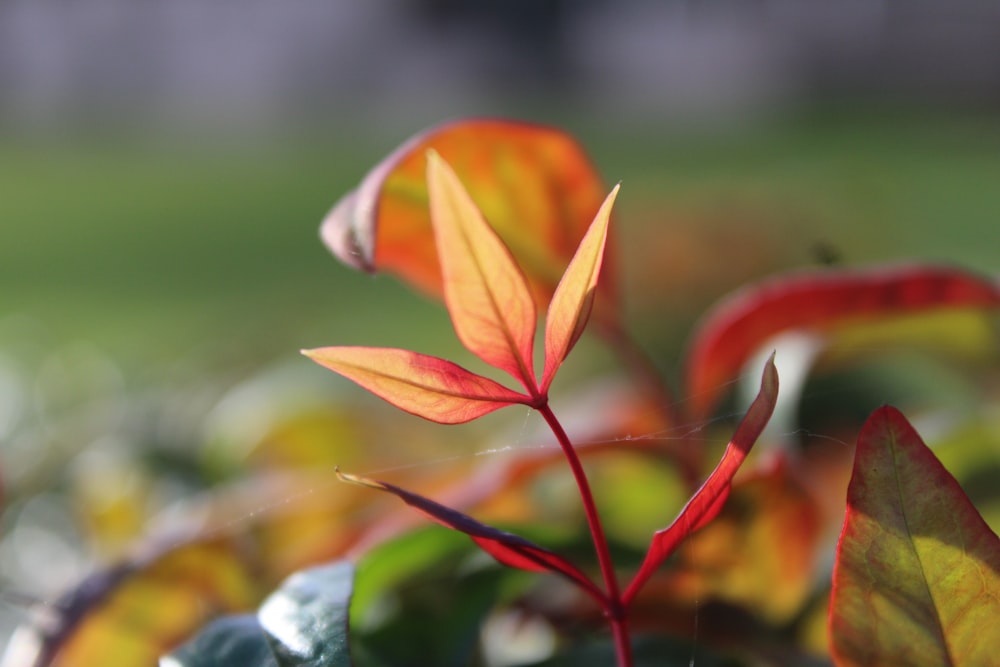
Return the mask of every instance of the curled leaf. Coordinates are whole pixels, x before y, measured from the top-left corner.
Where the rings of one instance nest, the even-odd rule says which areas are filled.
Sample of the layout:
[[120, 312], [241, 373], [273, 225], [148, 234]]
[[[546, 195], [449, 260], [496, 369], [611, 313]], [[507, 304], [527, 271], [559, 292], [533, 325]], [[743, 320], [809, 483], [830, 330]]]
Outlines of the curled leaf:
[[441, 265], [446, 304], [456, 332], [465, 347], [489, 364], [508, 372], [534, 394], [536, 385], [532, 360], [535, 330], [537, 322], [536, 308], [523, 274], [505, 245], [488, 224], [454, 172], [437, 153], [429, 151], [427, 173], [432, 221]]
[[[553, 127], [496, 119], [465, 119], [433, 127], [410, 138], [366, 175], [358, 188], [339, 200], [323, 222], [320, 233], [327, 246], [342, 262], [365, 271], [389, 271], [423, 291], [440, 296], [444, 290], [431, 228], [425, 172], [427, 149], [434, 149], [454, 168], [489, 221], [511, 249], [526, 275], [537, 304], [544, 307], [606, 193], [602, 180], [581, 146], [569, 135]], [[609, 298], [614, 292], [610, 277], [602, 281], [602, 290]], [[610, 307], [615, 299], [604, 300]]]
[[794, 329], [816, 332], [827, 332], [863, 321], [946, 308], [995, 308], [1000, 305], [1000, 286], [989, 278], [947, 267], [933, 266], [907, 266], [859, 270], [819, 271], [786, 275], [741, 290], [717, 305], [698, 328], [693, 337], [686, 372], [687, 391], [691, 399], [691, 417], [704, 418], [714, 408], [727, 381], [736, 375], [751, 356], [777, 334]]
[[711, 521], [721, 510], [730, 492], [732, 480], [770, 418], [777, 400], [778, 380], [773, 353], [763, 372], [760, 391], [744, 416], [715, 469], [691, 498], [670, 526], [655, 533], [642, 565], [623, 595], [623, 603], [628, 604], [660, 565], [676, 550], [686, 537]]
[[467, 535], [483, 550], [503, 565], [528, 571], [555, 573], [567, 578], [593, 597], [602, 607], [606, 607], [606, 596], [583, 572], [565, 558], [518, 536], [481, 523], [463, 513], [419, 495], [385, 482], [343, 473], [338, 470], [337, 475], [345, 481], [392, 493], [437, 523]]
[[959, 486], [899, 411], [885, 406], [871, 415], [859, 435], [853, 473], [847, 495], [847, 512], [837, 552], [829, 614], [832, 652], [837, 666], [884, 664], [921, 666], [994, 664], [1000, 652], [1000, 636], [994, 631], [1000, 613], [1000, 538], [992, 532]]
[[551, 301], [546, 319], [545, 342], [545, 364], [540, 392], [546, 393], [559, 367], [571, 350], [582, 333], [590, 316], [601, 270], [608, 233], [611, 211], [620, 187], [616, 185], [604, 201], [555, 291]]
[[307, 357], [351, 380], [402, 410], [435, 422], [446, 424], [464, 423], [506, 406], [529, 402], [530, 398], [507, 388], [492, 380], [471, 372], [451, 362], [435, 357], [401, 349], [358, 347], [327, 347], [302, 351]]

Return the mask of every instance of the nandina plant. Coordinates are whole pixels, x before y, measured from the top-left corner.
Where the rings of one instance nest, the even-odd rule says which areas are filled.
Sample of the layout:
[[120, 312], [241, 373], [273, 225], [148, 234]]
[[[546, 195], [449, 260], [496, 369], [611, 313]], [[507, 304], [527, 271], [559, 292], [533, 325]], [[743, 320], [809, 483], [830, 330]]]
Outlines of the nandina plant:
[[712, 519], [722, 507], [735, 474], [767, 422], [777, 399], [778, 380], [772, 359], [767, 362], [759, 394], [742, 421], [718, 466], [669, 527], [655, 534], [641, 568], [623, 592], [619, 584], [600, 516], [583, 466], [572, 442], [549, 404], [549, 390], [556, 373], [586, 327], [596, 294], [617, 185], [604, 201], [554, 291], [545, 320], [543, 370], [540, 380], [535, 374], [533, 356], [536, 321], [535, 304], [526, 279], [511, 254], [486, 221], [452, 169], [432, 150], [426, 160], [431, 217], [442, 274], [444, 297], [456, 332], [465, 347], [488, 364], [511, 375], [524, 389], [518, 392], [445, 360], [404, 350], [357, 347], [324, 348], [305, 352], [315, 361], [349, 378], [398, 407], [426, 419], [445, 424], [465, 422], [506, 406], [523, 404], [540, 412], [559, 444], [577, 485], [604, 586], [598, 586], [578, 567], [565, 558], [527, 540], [484, 525], [463, 514], [391, 484], [343, 474], [341, 478], [393, 493], [441, 524], [468, 534], [480, 547], [503, 564], [532, 571], [559, 573], [596, 600], [609, 624], [620, 667], [633, 665], [628, 623], [628, 606], [648, 579], [688, 535]]
[[[33, 667], [102, 664], [119, 654], [122, 664], [145, 664], [163, 652], [162, 667], [322, 667], [468, 664], [470, 649], [459, 646], [444, 659], [414, 653], [405, 631], [363, 638], [399, 647], [402, 657], [356, 642], [352, 596], [372, 598], [354, 576], [372, 562], [428, 578], [435, 561], [463, 552], [411, 532], [410, 515], [377, 505], [373, 488], [393, 496], [501, 563], [505, 572], [562, 579], [585, 603], [542, 609], [558, 627], [603, 627], [611, 645], [557, 646], [550, 659], [525, 665], [799, 664], [988, 665], [1000, 647], [993, 625], [1000, 616], [1000, 542], [956, 480], [899, 410], [882, 406], [861, 423], [837, 423], [828, 449], [798, 450], [786, 445], [806, 374], [849, 353], [915, 338], [932, 348], [954, 339], [964, 355], [996, 333], [987, 319], [1000, 305], [996, 280], [950, 267], [920, 264], [798, 271], [745, 286], [710, 309], [691, 335], [678, 388], [669, 387], [621, 324], [612, 213], [620, 188], [607, 189], [575, 140], [556, 129], [498, 120], [468, 120], [433, 128], [402, 145], [335, 206], [321, 228], [323, 239], [339, 258], [358, 269], [391, 272], [426, 295], [443, 299], [460, 343], [477, 358], [514, 382], [503, 382], [441, 358], [405, 349], [344, 346], [310, 349], [304, 354], [412, 415], [441, 424], [467, 423], [506, 407], [524, 406], [540, 414], [557, 449], [528, 449], [509, 466], [492, 460], [426, 493], [419, 469], [402, 485], [340, 470], [336, 502], [324, 494], [317, 504], [341, 504], [304, 526], [335, 537], [317, 554], [287, 553], [251, 520], [236, 540], [215, 531], [150, 552], [92, 577], [57, 607], [65, 610], [58, 623], [38, 629]], [[623, 489], [594, 483], [613, 453], [634, 455], [646, 469], [670, 467], [687, 490], [674, 520], [629, 555], [598, 508], [603, 496]], [[498, 495], [525, 495], [526, 480], [562, 467], [572, 476], [589, 538], [588, 554], [517, 534], [472, 517]], [[590, 410], [580, 437], [550, 400], [559, 370], [588, 328], [618, 354], [632, 387], [601, 386], [599, 408]], [[714, 425], [730, 386], [750, 369], [755, 396], [720, 453], [699, 434]], [[480, 622], [491, 599], [452, 569], [448, 600], [473, 599], [470, 623]], [[137, 606], [155, 607], [163, 599], [186, 613], [133, 614]], [[642, 485], [658, 518], [668, 491]], [[283, 511], [272, 521], [300, 531], [303, 517]], [[267, 595], [267, 587], [290, 574], [283, 562], [306, 564]], [[820, 644], [802, 637], [815, 625], [826, 626]], [[460, 644], [448, 627], [428, 624], [443, 636]], [[778, 368], [786, 358], [782, 393], [778, 398]], [[682, 647], [649, 639], [686, 639]], [[827, 556], [825, 537], [840, 532]], [[758, 439], [768, 450], [750, 456]], [[288, 490], [274, 505], [290, 504]]]

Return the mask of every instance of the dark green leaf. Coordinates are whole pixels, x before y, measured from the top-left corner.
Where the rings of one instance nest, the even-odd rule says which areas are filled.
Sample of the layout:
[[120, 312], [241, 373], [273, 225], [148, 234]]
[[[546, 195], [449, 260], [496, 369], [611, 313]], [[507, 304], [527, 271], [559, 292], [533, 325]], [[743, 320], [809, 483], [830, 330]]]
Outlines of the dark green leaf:
[[233, 615], [217, 619], [204, 628], [198, 635], [169, 655], [160, 658], [160, 667], [280, 667], [271, 651], [265, 634], [257, 618], [252, 615]]
[[301, 571], [288, 578], [277, 591], [269, 596], [259, 610], [258, 617], [280, 667], [350, 667], [351, 663], [348, 638], [349, 609], [354, 577], [354, 565], [347, 561], [339, 561], [332, 564]]

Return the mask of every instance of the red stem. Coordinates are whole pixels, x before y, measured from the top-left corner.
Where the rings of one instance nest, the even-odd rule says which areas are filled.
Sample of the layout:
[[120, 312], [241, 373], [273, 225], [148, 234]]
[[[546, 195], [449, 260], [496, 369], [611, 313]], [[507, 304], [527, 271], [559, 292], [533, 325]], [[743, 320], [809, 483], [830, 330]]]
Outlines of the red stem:
[[586, 475], [580, 460], [565, 431], [547, 403], [537, 408], [543, 416], [557, 439], [566, 457], [578, 487], [602, 576], [606, 587], [608, 603], [604, 610], [610, 624], [616, 649], [618, 667], [632, 667], [632, 659], [627, 618], [627, 609], [623, 603], [607, 541]]

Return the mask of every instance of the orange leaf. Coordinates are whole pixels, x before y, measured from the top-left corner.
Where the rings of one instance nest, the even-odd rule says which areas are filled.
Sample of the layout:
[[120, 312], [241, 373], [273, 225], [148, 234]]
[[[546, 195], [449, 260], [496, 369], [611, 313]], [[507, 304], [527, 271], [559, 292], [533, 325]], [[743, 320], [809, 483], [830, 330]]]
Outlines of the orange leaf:
[[509, 373], [534, 395], [537, 391], [532, 359], [537, 314], [525, 278], [505, 245], [488, 224], [454, 172], [435, 151], [428, 152], [428, 182], [432, 217], [444, 284], [446, 302], [456, 333], [464, 345], [485, 362]]
[[1000, 635], [995, 630], [1000, 611], [1000, 539], [992, 532], [959, 486], [899, 411], [885, 406], [872, 414], [859, 435], [853, 473], [847, 495], [848, 509], [838, 549], [829, 614], [832, 652], [837, 665], [995, 665], [1000, 652]]
[[402, 410], [435, 422], [446, 424], [464, 423], [505, 406], [529, 402], [530, 398], [440, 358], [399, 349], [358, 347], [328, 347], [302, 351], [307, 357], [351, 380]]
[[[435, 127], [413, 136], [367, 174], [358, 188], [339, 200], [323, 222], [321, 232], [324, 242], [341, 261], [359, 270], [391, 272], [424, 292], [441, 297], [443, 289], [428, 209], [425, 153], [433, 148], [454, 168], [488, 220], [514, 254], [526, 275], [537, 306], [544, 307], [606, 193], [602, 179], [578, 142], [557, 128], [497, 119], [465, 119]], [[609, 308], [615, 305], [613, 273], [606, 268], [600, 289]]]
[[607, 238], [611, 211], [620, 187], [616, 186], [606, 198], [579, 246], [552, 298], [546, 320], [545, 347], [545, 364], [540, 392], [546, 393], [558, 368], [565, 359], [582, 333], [589, 319], [601, 270]]

